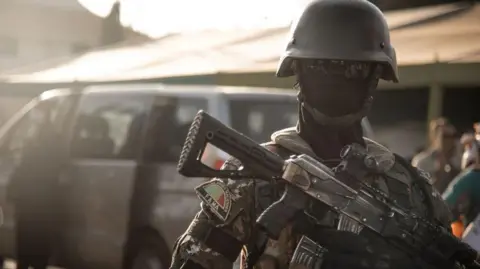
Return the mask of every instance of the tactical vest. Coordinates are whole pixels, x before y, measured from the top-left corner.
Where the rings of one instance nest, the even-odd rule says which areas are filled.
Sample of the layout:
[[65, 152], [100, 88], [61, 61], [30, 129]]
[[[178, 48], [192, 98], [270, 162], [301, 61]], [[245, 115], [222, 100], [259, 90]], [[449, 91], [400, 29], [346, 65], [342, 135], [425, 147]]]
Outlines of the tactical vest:
[[[376, 159], [381, 173], [371, 178], [365, 178], [372, 186], [382, 191], [404, 208], [416, 214], [448, 228], [450, 224], [450, 214], [437, 191], [432, 187], [432, 183], [428, 174], [414, 168], [401, 157], [394, 154], [383, 146], [364, 137], [368, 153]], [[300, 226], [286, 228], [277, 242], [270, 238], [261, 254], [255, 246], [260, 243], [254, 241], [242, 251], [241, 260], [241, 268], [270, 269], [286, 269], [283, 265], [287, 265], [292, 257], [294, 249], [300, 238], [303, 229], [309, 228]], [[286, 159], [293, 154], [307, 154], [315, 158], [313, 150], [297, 133], [295, 128], [289, 128], [274, 133], [271, 138], [272, 142], [263, 145]], [[349, 223], [343, 224], [337, 213], [330, 210], [324, 206], [320, 205], [309, 210], [310, 216], [317, 225], [325, 227], [335, 227], [356, 232], [361, 232], [361, 226], [356, 226]], [[282, 193], [282, 184], [273, 184], [266, 182], [259, 182], [256, 187], [256, 210], [258, 215], [279, 198]]]

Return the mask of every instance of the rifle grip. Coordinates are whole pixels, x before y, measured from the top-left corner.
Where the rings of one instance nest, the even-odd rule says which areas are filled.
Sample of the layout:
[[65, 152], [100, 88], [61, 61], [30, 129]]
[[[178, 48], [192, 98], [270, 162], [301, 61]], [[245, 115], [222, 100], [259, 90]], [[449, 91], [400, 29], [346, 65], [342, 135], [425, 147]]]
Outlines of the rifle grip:
[[271, 205], [265, 210], [262, 213], [257, 219], [256, 223], [259, 228], [267, 233], [269, 237], [277, 241], [281, 232], [295, 217], [298, 213], [303, 211], [306, 207], [308, 200], [308, 196], [299, 189], [288, 184], [286, 184], [284, 193], [281, 198]]

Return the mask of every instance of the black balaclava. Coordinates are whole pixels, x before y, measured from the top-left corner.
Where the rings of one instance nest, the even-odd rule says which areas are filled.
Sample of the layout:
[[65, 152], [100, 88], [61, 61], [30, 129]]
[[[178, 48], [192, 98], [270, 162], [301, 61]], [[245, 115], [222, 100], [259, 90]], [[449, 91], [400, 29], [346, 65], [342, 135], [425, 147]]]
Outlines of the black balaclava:
[[337, 163], [342, 148], [346, 145], [353, 143], [364, 144], [361, 122], [369, 110], [373, 99], [373, 93], [376, 89], [381, 71], [381, 66], [376, 63], [322, 60], [295, 60], [295, 70], [297, 77], [297, 86], [299, 90], [298, 98], [299, 102], [300, 117], [297, 128], [299, 134], [312, 148], [318, 157], [327, 162]]

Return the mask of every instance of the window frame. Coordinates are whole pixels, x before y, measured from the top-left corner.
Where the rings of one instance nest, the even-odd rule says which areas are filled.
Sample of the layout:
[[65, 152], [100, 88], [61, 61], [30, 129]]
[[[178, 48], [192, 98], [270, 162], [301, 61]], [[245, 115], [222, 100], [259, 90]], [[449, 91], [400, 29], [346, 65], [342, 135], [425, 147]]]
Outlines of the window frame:
[[[271, 101], [286, 102], [294, 100], [294, 103], [298, 105], [298, 101], [296, 95], [293, 95], [290, 93], [287, 94], [272, 95], [266, 94], [260, 94], [256, 95], [248, 94], [244, 94], [226, 95], [223, 101], [227, 103], [228, 117], [229, 117], [228, 121], [233, 127], [232, 116], [233, 114], [232, 111], [231, 101], [264, 101], [269, 102]], [[361, 124], [364, 137], [366, 137], [370, 139], [374, 139], [375, 133], [371, 123], [367, 116], [361, 120]], [[294, 127], [295, 125], [290, 126], [286, 126], [285, 128], [290, 127]]]
[[[290, 94], [277, 94], [279, 95], [271, 94], [243, 94], [227, 95], [226, 101], [228, 104], [228, 113], [230, 120], [232, 128], [244, 133], [248, 136], [253, 139], [253, 137], [250, 133], [251, 130], [238, 130], [238, 126], [239, 125], [235, 126], [234, 118], [234, 114], [242, 115], [245, 119], [246, 124], [243, 128], [249, 129], [250, 127], [248, 121], [248, 116], [250, 115], [236, 112], [233, 112], [235, 106], [243, 102], [247, 102], [250, 109], [253, 102], [254, 107], [255, 106], [267, 104], [269, 105], [273, 105], [277, 104], [284, 105], [291, 103], [295, 105], [294, 110], [298, 116], [298, 108], [296, 107], [297, 101], [295, 95], [288, 93]], [[270, 134], [265, 133], [260, 135], [266, 136], [264, 141], [257, 141], [258, 143], [262, 143], [270, 140]], [[289, 126], [285, 125], [285, 126], [281, 128], [288, 128], [296, 125]], [[279, 129], [272, 131], [278, 131]]]
[[138, 162], [140, 159], [143, 151], [143, 147], [145, 138], [145, 132], [148, 121], [150, 117], [153, 102], [149, 102], [148, 106], [145, 111], [147, 116], [146, 121], [142, 126], [140, 144], [133, 158], [107, 158], [85, 157], [77, 157], [73, 155], [72, 147], [74, 142], [75, 130], [79, 117], [83, 107], [82, 106], [87, 99], [88, 98], [99, 98], [105, 96], [114, 96], [118, 98], [120, 96], [141, 96], [147, 99], [152, 98], [151, 94], [140, 93], [130, 92], [129, 91], [123, 92], [118, 92], [114, 91], [110, 92], [106, 91], [99, 91], [97, 92], [87, 92], [80, 94], [78, 99], [77, 104], [73, 113], [69, 128], [70, 132], [68, 140], [68, 153], [69, 159], [73, 162], [91, 162], [89, 161], [98, 162]]

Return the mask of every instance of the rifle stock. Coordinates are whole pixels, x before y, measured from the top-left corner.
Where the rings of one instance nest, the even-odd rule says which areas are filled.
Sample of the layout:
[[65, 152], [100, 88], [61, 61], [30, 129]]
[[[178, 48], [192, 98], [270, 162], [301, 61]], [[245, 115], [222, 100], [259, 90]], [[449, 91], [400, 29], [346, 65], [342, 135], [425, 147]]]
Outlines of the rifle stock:
[[[259, 177], [271, 179], [280, 176], [283, 169], [284, 161], [281, 157], [265, 148], [249, 138], [225, 125], [205, 112], [200, 110], [195, 117], [192, 123], [182, 150], [178, 164], [177, 169], [179, 173], [187, 177], [208, 177], [229, 178], [233, 179]], [[207, 144], [211, 144], [227, 153], [241, 162], [243, 166], [241, 170], [218, 170], [210, 168], [201, 162], [201, 158]]]
[[[249, 138], [234, 130], [226, 126], [219, 121], [203, 111], [199, 111], [193, 121], [183, 147], [177, 169], [179, 173], [187, 177], [209, 177], [238, 179], [247, 178], [262, 178], [266, 180], [274, 179], [280, 177], [283, 171], [284, 161], [281, 157], [265, 148]], [[294, 218], [297, 213], [305, 208], [308, 201], [308, 196], [298, 189], [287, 186], [283, 196], [260, 215], [257, 221], [257, 225], [271, 237], [275, 239], [279, 237], [281, 230]], [[207, 144], [211, 144], [224, 151], [241, 162], [244, 167], [239, 170], [219, 170], [213, 169], [200, 162], [200, 160]]]

